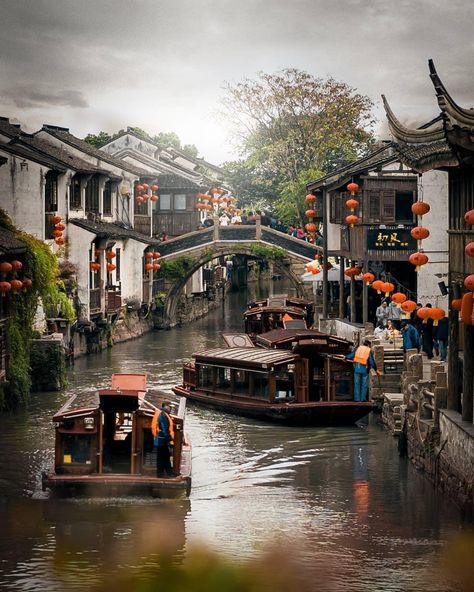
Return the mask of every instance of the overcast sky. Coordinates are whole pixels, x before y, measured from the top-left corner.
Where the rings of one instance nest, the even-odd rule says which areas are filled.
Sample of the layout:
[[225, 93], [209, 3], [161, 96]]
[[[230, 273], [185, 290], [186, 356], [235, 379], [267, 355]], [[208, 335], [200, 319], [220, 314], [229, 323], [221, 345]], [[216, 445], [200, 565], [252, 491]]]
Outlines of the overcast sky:
[[286, 67], [297, 67], [317, 76], [332, 76], [349, 84], [375, 101], [375, 114], [381, 123], [380, 134], [384, 134], [380, 95], [385, 92], [396, 114], [405, 122], [428, 119], [439, 113], [427, 69], [427, 59], [432, 57], [447, 88], [460, 105], [474, 107], [474, 2], [467, 0], [0, 0], [0, 114], [21, 122], [29, 132], [47, 123], [68, 127], [79, 137], [102, 130], [112, 132], [130, 125], [142, 127], [151, 134], [174, 130], [185, 143], [194, 143], [205, 158], [219, 164], [235, 155], [223, 126], [213, 118], [224, 82], [255, 76], [258, 71], [273, 72]]

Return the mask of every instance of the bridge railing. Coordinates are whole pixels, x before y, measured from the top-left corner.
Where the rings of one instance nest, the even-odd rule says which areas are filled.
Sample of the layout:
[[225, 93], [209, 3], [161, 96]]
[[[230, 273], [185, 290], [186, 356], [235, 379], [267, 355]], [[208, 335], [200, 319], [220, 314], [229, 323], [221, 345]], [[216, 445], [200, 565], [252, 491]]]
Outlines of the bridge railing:
[[159, 250], [161, 256], [165, 258], [170, 256], [190, 249], [209, 244], [213, 242], [214, 229], [211, 227], [188, 233], [184, 235], [160, 243]]

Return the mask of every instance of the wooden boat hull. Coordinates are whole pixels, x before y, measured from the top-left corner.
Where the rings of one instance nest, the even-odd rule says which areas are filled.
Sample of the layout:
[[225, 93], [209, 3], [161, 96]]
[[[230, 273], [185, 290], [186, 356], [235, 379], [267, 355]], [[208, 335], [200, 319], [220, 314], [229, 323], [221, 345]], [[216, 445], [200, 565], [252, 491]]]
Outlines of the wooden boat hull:
[[201, 405], [222, 411], [254, 419], [292, 426], [341, 426], [352, 425], [371, 412], [376, 407], [373, 402], [340, 401], [297, 403], [269, 403], [257, 401], [240, 400], [236, 398], [222, 397], [184, 388], [176, 385], [173, 389], [175, 393]]
[[137, 496], [149, 496], [161, 498], [181, 498], [189, 496], [191, 488], [191, 477], [181, 476], [173, 478], [163, 478], [135, 475], [112, 474], [90, 475], [59, 475], [52, 472], [42, 474], [42, 483], [43, 491], [49, 489], [56, 495], [63, 497], [85, 496], [92, 497], [114, 497]]

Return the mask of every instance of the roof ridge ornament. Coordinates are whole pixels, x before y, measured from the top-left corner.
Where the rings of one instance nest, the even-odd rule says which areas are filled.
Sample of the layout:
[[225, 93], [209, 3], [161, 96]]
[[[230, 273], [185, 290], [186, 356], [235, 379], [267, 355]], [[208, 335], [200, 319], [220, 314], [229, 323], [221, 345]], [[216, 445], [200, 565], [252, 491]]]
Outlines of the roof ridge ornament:
[[439, 106], [444, 115], [447, 115], [456, 121], [452, 123], [455, 123], [466, 125], [472, 127], [474, 126], [474, 109], [468, 109], [460, 107], [454, 100], [449, 93], [438, 75], [433, 59], [429, 58], [428, 62], [430, 77], [435, 89]]

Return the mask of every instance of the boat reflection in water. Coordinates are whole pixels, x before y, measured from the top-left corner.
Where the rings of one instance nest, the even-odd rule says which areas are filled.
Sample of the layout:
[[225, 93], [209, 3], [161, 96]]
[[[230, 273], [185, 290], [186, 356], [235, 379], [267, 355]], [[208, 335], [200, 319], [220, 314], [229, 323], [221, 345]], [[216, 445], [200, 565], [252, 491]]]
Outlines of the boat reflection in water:
[[43, 475], [43, 490], [50, 489], [58, 493], [72, 495], [80, 494], [93, 495], [136, 495], [147, 494], [156, 497], [173, 497], [190, 494], [191, 482], [191, 447], [184, 431], [185, 398], [175, 400], [173, 417], [174, 429], [174, 445], [172, 451], [173, 467], [178, 476], [170, 478], [156, 476], [156, 455], [151, 428], [152, 419], [164, 399], [169, 399], [169, 395], [156, 391], [148, 391], [145, 374], [113, 374], [111, 388], [73, 395], [53, 418], [56, 426], [55, 463], [54, 469]]

